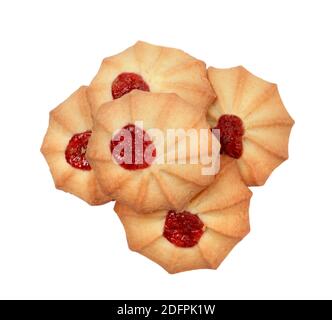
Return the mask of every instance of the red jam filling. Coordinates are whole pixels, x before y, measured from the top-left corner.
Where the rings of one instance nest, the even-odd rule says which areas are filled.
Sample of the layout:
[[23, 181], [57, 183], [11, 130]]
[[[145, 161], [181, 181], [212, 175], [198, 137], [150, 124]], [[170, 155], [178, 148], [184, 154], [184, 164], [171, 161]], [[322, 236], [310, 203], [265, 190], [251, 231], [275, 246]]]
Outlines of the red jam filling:
[[88, 144], [89, 139], [91, 135], [91, 131], [87, 131], [85, 132], [84, 132], [73, 135], [68, 144], [65, 151], [65, 156], [66, 160], [72, 167], [83, 170], [91, 170], [91, 166], [86, 158], [86, 152]]
[[234, 115], [222, 115], [219, 119], [218, 123], [215, 128], [220, 130], [220, 143], [221, 145], [220, 154], [226, 154], [231, 157], [237, 159], [241, 157], [243, 151], [243, 147], [242, 138], [244, 134], [244, 130], [242, 120], [238, 117]]
[[142, 129], [132, 124], [128, 124], [119, 131], [113, 138], [110, 143], [111, 152], [113, 156], [117, 163], [125, 169], [130, 170], [135, 170], [144, 169], [150, 166], [156, 156], [156, 149], [148, 134]]
[[182, 247], [186, 248], [195, 246], [199, 241], [201, 237], [204, 232], [204, 225], [198, 216], [189, 212], [185, 211], [181, 212], [169, 211], [166, 217], [164, 228], [163, 236], [169, 241], [178, 247]]
[[117, 76], [117, 78], [113, 81], [112, 86], [112, 95], [114, 99], [117, 99], [128, 93], [133, 90], [136, 89], [144, 91], [150, 91], [148, 84], [146, 83], [140, 75], [133, 73], [122, 73]]

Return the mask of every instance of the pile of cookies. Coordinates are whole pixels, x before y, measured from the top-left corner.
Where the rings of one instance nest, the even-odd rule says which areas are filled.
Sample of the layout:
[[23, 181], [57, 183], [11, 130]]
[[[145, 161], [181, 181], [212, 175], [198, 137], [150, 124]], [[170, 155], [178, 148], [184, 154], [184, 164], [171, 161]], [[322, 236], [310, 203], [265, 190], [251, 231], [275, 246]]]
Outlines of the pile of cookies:
[[[276, 85], [260, 79], [242, 67], [219, 69], [211, 67], [207, 69], [205, 63], [180, 50], [153, 45], [139, 41], [133, 46], [114, 56], [104, 59], [98, 72], [88, 87], [82, 86], [66, 100], [50, 112], [49, 126], [43, 142], [41, 150], [49, 166], [56, 188], [73, 194], [92, 205], [100, 205], [115, 200], [115, 210], [124, 225], [129, 247], [156, 262], [171, 273], [203, 268], [216, 269], [231, 250], [249, 231], [249, 203], [252, 194], [248, 187], [263, 185], [274, 169], [288, 158], [288, 140], [294, 122], [283, 105]], [[191, 133], [196, 139], [189, 139], [189, 135], [170, 137], [171, 130]]]

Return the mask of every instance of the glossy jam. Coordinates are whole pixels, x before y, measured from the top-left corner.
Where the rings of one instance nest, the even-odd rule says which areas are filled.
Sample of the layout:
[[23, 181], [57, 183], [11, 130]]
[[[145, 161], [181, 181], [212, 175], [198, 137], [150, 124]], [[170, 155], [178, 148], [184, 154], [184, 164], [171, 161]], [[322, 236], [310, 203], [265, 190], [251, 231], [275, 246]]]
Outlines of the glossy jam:
[[156, 149], [148, 134], [140, 128], [132, 124], [128, 124], [119, 131], [113, 138], [110, 143], [110, 148], [113, 156], [117, 163], [125, 169], [130, 170], [135, 170], [144, 169], [150, 166], [156, 156]]
[[221, 146], [220, 153], [222, 154], [226, 154], [231, 157], [236, 159], [240, 158], [243, 152], [243, 145], [242, 140], [244, 133], [244, 129], [242, 121], [240, 118], [234, 115], [230, 115], [226, 114], [227, 115], [222, 115], [219, 119], [218, 123], [215, 128], [220, 130], [220, 142]]
[[167, 215], [165, 220], [163, 236], [169, 241], [175, 245], [179, 247], [187, 248], [195, 246], [199, 241], [201, 237], [204, 232], [204, 225], [198, 216], [189, 212], [185, 211], [181, 212], [169, 211]]
[[86, 152], [88, 144], [89, 139], [91, 135], [91, 131], [87, 131], [73, 135], [68, 144], [65, 151], [65, 156], [66, 160], [72, 167], [83, 170], [91, 170], [91, 166], [86, 158]]
[[135, 73], [122, 73], [113, 81], [112, 86], [112, 93], [113, 99], [117, 99], [128, 93], [133, 90], [136, 89], [144, 91], [150, 91], [148, 84], [145, 82], [141, 76]]

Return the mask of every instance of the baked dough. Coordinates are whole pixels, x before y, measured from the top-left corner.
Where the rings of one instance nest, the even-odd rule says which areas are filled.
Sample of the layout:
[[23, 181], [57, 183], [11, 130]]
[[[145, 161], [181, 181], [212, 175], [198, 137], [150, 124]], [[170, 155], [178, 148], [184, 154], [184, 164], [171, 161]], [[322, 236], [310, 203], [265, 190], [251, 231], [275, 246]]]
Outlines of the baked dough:
[[42, 144], [41, 151], [45, 158], [49, 166], [56, 188], [75, 195], [92, 205], [97, 205], [107, 203], [112, 199], [103, 193], [100, 188], [95, 176], [94, 170], [83, 170], [75, 168], [69, 164], [66, 160], [65, 154], [67, 146], [73, 135], [91, 130], [92, 126], [92, 121], [90, 109], [86, 95], [86, 87], [82, 86], [66, 100], [50, 112], [49, 126]]
[[91, 83], [88, 90], [88, 97], [91, 104], [93, 117], [95, 116], [99, 107], [104, 103], [113, 100], [112, 93], [112, 84], [119, 74], [126, 72], [132, 72], [141, 76], [148, 85], [151, 92], [167, 92], [175, 93], [188, 102], [200, 108], [207, 108], [214, 101], [215, 96], [207, 78], [205, 63], [189, 55], [181, 50], [148, 44], [139, 40], [135, 45], [116, 55], [104, 59], [97, 74]]
[[115, 210], [124, 226], [128, 243], [130, 249], [138, 252], [159, 264], [170, 273], [174, 273], [196, 269], [216, 269], [238, 242], [247, 235], [250, 229], [248, 212], [249, 204], [252, 193], [243, 182], [234, 161], [228, 161], [221, 170], [213, 184], [202, 192], [189, 203], [185, 210], [198, 215], [205, 226], [205, 230], [199, 241], [195, 246], [188, 248], [179, 247], [170, 242], [163, 236], [165, 219], [168, 211], [159, 211], [147, 214], [142, 214], [116, 201]]
[[[114, 100], [103, 105], [94, 119], [94, 126], [87, 152], [87, 157], [95, 171], [99, 182], [105, 193], [117, 200], [141, 212], [149, 212], [162, 209], [181, 209], [197, 194], [213, 182], [215, 175], [204, 175], [201, 170], [205, 167], [210, 167], [212, 161], [218, 167], [220, 144], [209, 129], [204, 110], [193, 107], [175, 94], [163, 93], [151, 93], [135, 90], [119, 99]], [[129, 124], [134, 124], [138, 121], [142, 121], [144, 130], [159, 129], [165, 141], [166, 152], [158, 152], [161, 147], [160, 143], [151, 137], [157, 150], [157, 158], [152, 163], [149, 167], [139, 170], [128, 170], [124, 168], [115, 161], [110, 150], [110, 143], [115, 134], [122, 128]], [[198, 144], [206, 146], [205, 151], [198, 156], [193, 153], [194, 149], [188, 148], [188, 139], [179, 139], [177, 143], [169, 143], [166, 133], [171, 128], [191, 129], [199, 134], [199, 129], [205, 129], [206, 136], [198, 140]], [[164, 159], [174, 150], [179, 150], [173, 164], [166, 161], [162, 164], [158, 159]], [[187, 162], [183, 164], [177, 163], [178, 160], [186, 160], [190, 156], [198, 162], [193, 164]]]
[[[241, 66], [227, 69], [219, 69], [211, 67], [208, 70], [208, 77], [217, 96], [216, 101], [209, 107], [207, 117], [211, 127], [215, 127], [221, 115], [230, 114], [238, 116], [242, 120], [244, 128], [244, 135], [242, 139], [243, 145], [243, 152], [241, 158], [232, 160], [237, 162], [240, 172], [246, 184], [252, 186], [259, 185], [263, 185], [274, 169], [288, 158], [288, 144], [290, 132], [294, 122], [288, 113], [283, 104], [278, 91], [277, 85], [263, 80], [253, 75]], [[221, 162], [229, 156], [222, 155]]]

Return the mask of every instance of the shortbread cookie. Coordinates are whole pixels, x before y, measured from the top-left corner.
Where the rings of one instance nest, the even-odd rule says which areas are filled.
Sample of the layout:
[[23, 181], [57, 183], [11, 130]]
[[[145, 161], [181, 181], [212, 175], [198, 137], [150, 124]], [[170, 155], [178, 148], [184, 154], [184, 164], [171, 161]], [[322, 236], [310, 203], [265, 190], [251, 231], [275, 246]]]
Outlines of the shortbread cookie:
[[49, 166], [56, 188], [75, 195], [92, 205], [104, 204], [112, 199], [102, 192], [96, 179], [94, 172], [85, 156], [87, 146], [91, 135], [92, 123], [90, 108], [86, 95], [86, 87], [83, 86], [74, 93], [65, 101], [56, 108], [50, 112], [50, 117], [49, 126], [42, 145], [41, 150]]
[[234, 159], [246, 184], [251, 186], [264, 184], [267, 179], [275, 168], [288, 158], [288, 144], [290, 132], [294, 122], [283, 105], [276, 85], [263, 80], [250, 73], [241, 66], [233, 68], [225, 69], [208, 68], [208, 76], [217, 96], [215, 103], [208, 108], [208, 120], [212, 128], [220, 129], [220, 136], [222, 160], [226, 157], [230, 157]]
[[[95, 171], [99, 182], [104, 192], [115, 199], [142, 212], [164, 209], [181, 209], [198, 193], [213, 182], [218, 166], [220, 144], [209, 129], [204, 110], [193, 107], [175, 94], [155, 93], [148, 93], [137, 89], [119, 99], [103, 104], [94, 120], [93, 131], [87, 152], [87, 156]], [[186, 135], [179, 139], [175, 140], [168, 137], [169, 129], [182, 129], [187, 133], [190, 128], [191, 133], [197, 134], [198, 140], [191, 146]], [[151, 129], [156, 129], [161, 135], [162, 141], [150, 135]], [[127, 144], [122, 145], [125, 134], [134, 139]], [[204, 169], [215, 166], [210, 174], [204, 173]], [[141, 145], [141, 149], [136, 148], [136, 143]], [[201, 128], [204, 135], [200, 138]], [[172, 163], [170, 157], [175, 156]], [[124, 153], [126, 147], [128, 152]]]
[[160, 265], [170, 273], [174, 273], [196, 269], [216, 269], [236, 244], [248, 234], [250, 228], [248, 213], [251, 192], [243, 182], [234, 162], [228, 162], [221, 170], [213, 184], [198, 195], [180, 212], [164, 210], [146, 214], [142, 214], [118, 202], [115, 206], [115, 210], [124, 225], [128, 242], [129, 248], [142, 254]]
[[88, 97], [91, 103], [93, 116], [95, 116], [98, 109], [102, 104], [111, 100], [119, 98], [134, 89], [153, 92], [172, 92], [177, 94], [183, 99], [199, 108], [206, 108], [214, 101], [215, 96], [207, 78], [205, 63], [194, 58], [181, 50], [158, 46], [139, 41], [133, 46], [114, 56], [104, 59], [97, 74], [91, 83], [88, 90]]

